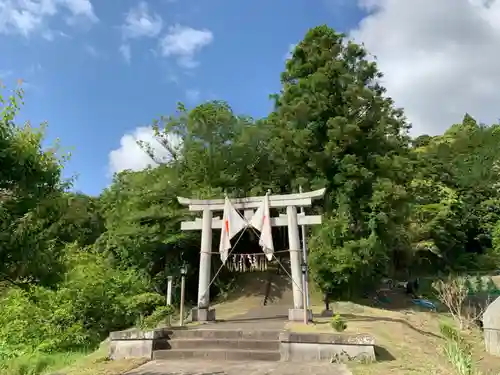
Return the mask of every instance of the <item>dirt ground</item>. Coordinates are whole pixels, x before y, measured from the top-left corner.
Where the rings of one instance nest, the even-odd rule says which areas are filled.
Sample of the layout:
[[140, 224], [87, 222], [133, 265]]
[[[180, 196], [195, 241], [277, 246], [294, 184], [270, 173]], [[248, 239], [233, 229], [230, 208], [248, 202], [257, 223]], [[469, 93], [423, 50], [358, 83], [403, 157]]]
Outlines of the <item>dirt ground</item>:
[[[373, 299], [356, 303], [350, 302], [339, 302], [331, 305], [331, 309], [339, 313], [346, 319], [348, 327], [346, 332], [371, 334], [375, 337], [378, 363], [366, 365], [349, 365], [354, 375], [454, 375], [454, 372], [443, 352], [443, 340], [439, 328], [439, 322], [451, 319], [443, 314], [428, 311], [417, 306], [401, 291], [395, 290], [388, 293], [389, 303], [373, 306]], [[244, 289], [253, 291], [249, 293], [242, 293], [234, 297], [229, 301], [216, 306], [218, 316], [227, 319], [244, 313], [259, 306], [261, 300], [260, 287], [255, 285]], [[473, 346], [473, 353], [478, 369], [485, 375], [500, 374], [500, 358], [489, 356], [484, 351], [484, 346], [480, 332], [474, 332], [468, 337]], [[312, 289], [311, 294], [315, 324], [305, 326], [300, 323], [288, 323], [286, 328], [298, 331], [331, 332], [330, 319], [318, 317], [324, 307], [319, 293]], [[280, 304], [283, 297], [283, 303], [289, 303], [290, 296], [286, 285], [277, 285], [281, 291], [275, 291], [276, 297], [272, 304]], [[496, 281], [500, 282], [500, 277]]]
[[[349, 364], [350, 370], [356, 375], [454, 375], [454, 371], [444, 355], [443, 350], [444, 341], [440, 334], [439, 322], [450, 318], [444, 314], [421, 310], [416, 306], [402, 293], [394, 291], [389, 303], [373, 306], [372, 300], [355, 303], [351, 302], [340, 302], [331, 304], [331, 309], [341, 314], [346, 320], [348, 328], [346, 332], [371, 334], [375, 337], [378, 362], [373, 364]], [[255, 280], [229, 297], [227, 301], [215, 305], [218, 318], [224, 320], [244, 314], [262, 305], [263, 296], [262, 292], [263, 280]], [[115, 375], [122, 374], [140, 365], [141, 361], [119, 361], [111, 362], [105, 360], [105, 351], [95, 353], [70, 369], [67, 375]], [[500, 375], [500, 358], [489, 356], [484, 351], [484, 346], [480, 332], [473, 332], [467, 337], [473, 345], [473, 353], [477, 368], [484, 375]], [[311, 298], [315, 322], [306, 326], [300, 323], [288, 323], [286, 328], [300, 332], [331, 332], [330, 319], [318, 317], [324, 307], [321, 301], [321, 296], [313, 290]], [[272, 305], [290, 305], [290, 292], [288, 287], [279, 283], [274, 286]], [[500, 276], [495, 281], [500, 283]]]
[[[393, 374], [410, 375], [453, 375], [454, 373], [443, 352], [443, 346], [444, 340], [440, 334], [439, 323], [443, 321], [450, 321], [450, 317], [444, 314], [427, 311], [416, 306], [402, 293], [395, 291], [389, 297], [390, 303], [384, 305], [370, 306], [371, 301], [364, 301], [364, 303], [340, 302], [332, 304], [330, 308], [346, 319], [347, 327], [346, 333], [366, 333], [375, 336], [378, 363], [366, 365], [350, 365], [354, 375], [389, 375]], [[478, 331], [467, 334], [468, 341], [472, 344], [474, 359], [478, 369], [485, 375], [500, 374], [500, 358], [495, 357], [485, 354], [482, 334]], [[287, 328], [299, 331], [331, 332], [330, 322], [331, 318], [324, 318], [318, 317], [313, 324], [308, 326], [298, 323], [288, 324]], [[312, 295], [313, 312], [317, 317], [324, 308], [318, 295]]]
[[[445, 375], [454, 375], [442, 353], [441, 346], [442, 339], [439, 334], [438, 321], [430, 312], [403, 312], [386, 310], [345, 302], [331, 305], [332, 310], [339, 313], [346, 319], [347, 327], [346, 333], [366, 333], [374, 336], [376, 344], [377, 363], [364, 365], [349, 365], [355, 375], [381, 375], [385, 374], [424, 375], [434, 374]], [[315, 318], [315, 324], [308, 326], [296, 323], [287, 325], [289, 329], [296, 331], [303, 331], [332, 332], [329, 318]], [[312, 313], [320, 313], [322, 306], [315, 305]]]

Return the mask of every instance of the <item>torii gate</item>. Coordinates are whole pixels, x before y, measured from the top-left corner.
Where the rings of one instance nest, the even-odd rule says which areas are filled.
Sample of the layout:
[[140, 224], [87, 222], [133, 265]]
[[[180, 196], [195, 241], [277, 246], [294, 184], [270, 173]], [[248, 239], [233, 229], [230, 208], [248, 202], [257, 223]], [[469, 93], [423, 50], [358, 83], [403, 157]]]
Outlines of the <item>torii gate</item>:
[[[297, 214], [297, 207], [308, 207], [312, 205], [312, 200], [322, 198], [325, 193], [325, 188], [305, 193], [278, 195], [269, 195], [269, 208], [286, 208], [286, 214], [271, 218], [272, 227], [283, 226], [288, 226], [288, 232], [290, 260], [294, 307], [289, 310], [289, 320], [303, 320], [304, 310], [302, 291], [303, 287], [301, 265], [302, 261], [299, 231], [299, 225], [312, 225], [321, 224], [322, 220], [320, 215], [307, 216], [303, 213]], [[215, 310], [209, 308], [210, 303], [209, 294], [211, 271], [212, 235], [212, 229], [222, 229], [222, 218], [213, 216], [213, 211], [223, 211], [225, 199], [201, 200], [178, 197], [179, 204], [187, 205], [190, 211], [199, 211], [203, 213], [201, 219], [197, 218], [193, 221], [186, 221], [181, 223], [181, 230], [202, 230], [201, 239], [198, 296], [198, 306], [192, 310], [192, 321], [206, 321], [215, 320]], [[244, 217], [249, 220], [253, 216], [255, 209], [260, 206], [264, 198], [263, 196], [234, 199], [230, 200], [236, 210], [244, 210]]]

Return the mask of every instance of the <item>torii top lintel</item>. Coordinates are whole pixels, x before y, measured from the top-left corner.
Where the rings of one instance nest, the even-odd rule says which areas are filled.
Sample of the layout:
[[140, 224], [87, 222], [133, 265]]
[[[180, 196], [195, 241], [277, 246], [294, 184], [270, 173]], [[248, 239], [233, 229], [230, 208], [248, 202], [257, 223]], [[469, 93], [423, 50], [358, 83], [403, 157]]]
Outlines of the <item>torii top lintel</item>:
[[[312, 206], [312, 199], [318, 199], [323, 197], [326, 189], [322, 188], [314, 191], [293, 194], [277, 195], [269, 195], [269, 203], [270, 207], [275, 208], [291, 206]], [[208, 209], [212, 211], [222, 211], [224, 208], [224, 199], [200, 200], [181, 197], [176, 197], [181, 205], [188, 205], [190, 211], [202, 211]], [[237, 209], [243, 209], [258, 208], [261, 204], [264, 196], [259, 196], [257, 197], [251, 197], [231, 199], [232, 206]]]

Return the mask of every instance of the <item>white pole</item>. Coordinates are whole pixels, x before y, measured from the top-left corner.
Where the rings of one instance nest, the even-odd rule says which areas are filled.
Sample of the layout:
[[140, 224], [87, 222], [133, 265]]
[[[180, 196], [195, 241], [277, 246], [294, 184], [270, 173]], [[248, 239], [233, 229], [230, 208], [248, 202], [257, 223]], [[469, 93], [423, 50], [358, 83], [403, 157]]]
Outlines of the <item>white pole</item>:
[[[305, 225], [301, 225], [302, 245], [302, 250], [303, 260], [304, 264], [308, 265], [307, 258], [307, 249], [306, 236]], [[306, 304], [305, 309], [310, 309], [310, 301], [308, 283], [308, 268], [307, 266], [306, 271], [304, 278], [304, 283], [303, 285], [306, 297]], [[305, 211], [303, 206], [300, 207], [300, 212], [304, 214]], [[299, 193], [303, 193], [301, 185], [299, 186]]]
[[172, 287], [173, 277], [171, 276], [167, 276], [167, 294], [166, 303], [169, 307], [172, 303]]
[[184, 312], [185, 292], [185, 276], [184, 271], [182, 271], [181, 280], [181, 293], [180, 300], [181, 298], [180, 305], [180, 312], [179, 325], [182, 327], [184, 324]]
[[[171, 306], [172, 304], [172, 289], [173, 277], [171, 276], [167, 276], [167, 298], [166, 300], [167, 306]], [[171, 324], [171, 317], [169, 314], [168, 323], [170, 326]]]
[[211, 260], [212, 238], [212, 220], [213, 214], [210, 209], [203, 209], [200, 257], [199, 277], [198, 294], [198, 309], [209, 309], [210, 300], [209, 296], [210, 290]]
[[287, 209], [288, 233], [289, 243], [290, 260], [292, 283], [294, 305], [294, 309], [303, 309], [303, 292], [301, 264], [301, 255], [299, 229], [297, 221], [297, 211], [296, 206], [288, 206]]

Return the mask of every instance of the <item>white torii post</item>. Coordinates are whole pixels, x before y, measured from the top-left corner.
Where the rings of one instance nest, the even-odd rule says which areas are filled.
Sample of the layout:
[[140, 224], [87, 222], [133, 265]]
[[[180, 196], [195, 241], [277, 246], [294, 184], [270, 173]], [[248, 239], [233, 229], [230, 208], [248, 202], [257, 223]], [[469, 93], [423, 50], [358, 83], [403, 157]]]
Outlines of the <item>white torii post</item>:
[[[301, 321], [304, 317], [303, 294], [303, 285], [301, 271], [301, 256], [299, 230], [299, 225], [312, 225], [321, 224], [321, 215], [307, 216], [303, 213], [297, 214], [297, 206], [312, 206], [312, 200], [323, 197], [325, 189], [296, 194], [278, 195], [269, 195], [269, 202], [270, 208], [286, 208], [286, 214], [270, 218], [272, 227], [288, 226], [288, 233], [290, 257], [292, 285], [294, 305], [289, 311], [289, 320]], [[198, 306], [192, 310], [192, 321], [206, 321], [215, 320], [215, 310], [209, 308], [210, 302], [209, 294], [211, 271], [212, 229], [222, 229], [222, 221], [220, 217], [213, 217], [213, 211], [224, 211], [224, 199], [201, 200], [178, 197], [179, 204], [187, 205], [190, 211], [201, 211], [204, 216], [193, 221], [186, 221], [181, 223], [181, 230], [202, 230], [201, 239], [198, 295]], [[233, 207], [238, 210], [244, 210], [245, 219], [250, 219], [254, 212], [262, 203], [264, 196], [233, 199], [231, 200]]]
[[198, 302], [198, 308], [205, 309], [209, 309], [209, 288], [211, 273], [211, 262], [212, 240], [212, 211], [207, 208], [203, 210], [202, 225], [202, 230], [200, 258], [199, 277]]
[[292, 289], [293, 293], [294, 309], [303, 309], [303, 286], [301, 270], [301, 253], [299, 233], [297, 210], [295, 206], [287, 206], [287, 213], [288, 235], [290, 258], [290, 262], [292, 281]]

